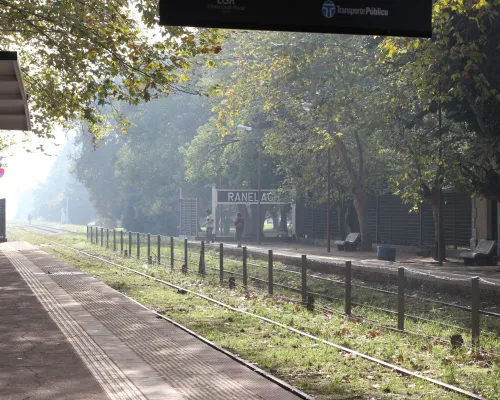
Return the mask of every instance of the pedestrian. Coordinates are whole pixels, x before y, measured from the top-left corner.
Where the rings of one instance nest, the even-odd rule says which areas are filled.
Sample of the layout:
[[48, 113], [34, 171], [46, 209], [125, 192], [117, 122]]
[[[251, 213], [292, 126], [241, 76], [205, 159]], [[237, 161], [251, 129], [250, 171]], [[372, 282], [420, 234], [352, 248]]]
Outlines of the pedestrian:
[[241, 247], [242, 237], [244, 229], [244, 219], [241, 214], [242, 213], [237, 213], [237, 217], [235, 221], [234, 220], [234, 225], [236, 228], [236, 239], [238, 243], [238, 247]]
[[28, 218], [27, 216], [28, 220], [30, 226], [31, 225], [31, 221], [32, 219], [31, 214], [28, 214]]
[[207, 227], [206, 228], [206, 241], [207, 243], [212, 242], [214, 242], [213, 234], [214, 222], [214, 218], [211, 212], [211, 210], [207, 209], [206, 212], [207, 213], [206, 222], [202, 225]]

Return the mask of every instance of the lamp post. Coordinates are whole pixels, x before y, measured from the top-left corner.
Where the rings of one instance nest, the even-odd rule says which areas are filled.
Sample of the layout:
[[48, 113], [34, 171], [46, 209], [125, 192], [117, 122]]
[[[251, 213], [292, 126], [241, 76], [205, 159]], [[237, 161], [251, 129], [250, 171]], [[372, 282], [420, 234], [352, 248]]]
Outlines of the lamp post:
[[[257, 225], [256, 223], [257, 231], [257, 242], [260, 246], [261, 242], [261, 161], [260, 142], [258, 142], [257, 152], [258, 164], [257, 172], [258, 174], [258, 195], [257, 218]], [[237, 129], [250, 132], [254, 129], [252, 127], [241, 125], [237, 125]]]

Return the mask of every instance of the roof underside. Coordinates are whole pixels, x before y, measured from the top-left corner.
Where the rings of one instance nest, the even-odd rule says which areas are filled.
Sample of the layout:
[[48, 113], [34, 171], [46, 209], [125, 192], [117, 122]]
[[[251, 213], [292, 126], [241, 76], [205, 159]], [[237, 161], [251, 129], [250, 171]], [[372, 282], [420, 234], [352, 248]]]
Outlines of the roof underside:
[[22, 77], [17, 58], [17, 52], [0, 51], [0, 130], [18, 130], [29, 131], [31, 128], [27, 98], [24, 88]]

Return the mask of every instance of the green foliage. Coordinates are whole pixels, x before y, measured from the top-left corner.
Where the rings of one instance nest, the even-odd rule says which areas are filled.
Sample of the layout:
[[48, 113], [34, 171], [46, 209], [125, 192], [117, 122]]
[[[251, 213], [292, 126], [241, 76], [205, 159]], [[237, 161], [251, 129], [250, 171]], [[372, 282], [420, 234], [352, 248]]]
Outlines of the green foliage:
[[181, 71], [188, 69], [194, 56], [201, 53], [220, 52], [220, 34], [215, 30], [192, 30], [178, 27], [158, 28], [156, 14], [157, 0], [102, 0], [82, 1], [64, 0], [56, 2], [13, 0], [0, 0], [0, 48], [20, 51], [20, 60], [33, 121], [34, 131], [39, 136], [50, 137], [54, 126], [61, 125], [68, 127], [78, 121], [85, 121], [91, 134], [101, 138], [106, 130], [113, 129], [108, 119], [117, 117], [125, 131], [129, 120], [114, 107], [117, 101], [136, 105], [166, 94], [193, 90], [184, 88], [185, 78]]

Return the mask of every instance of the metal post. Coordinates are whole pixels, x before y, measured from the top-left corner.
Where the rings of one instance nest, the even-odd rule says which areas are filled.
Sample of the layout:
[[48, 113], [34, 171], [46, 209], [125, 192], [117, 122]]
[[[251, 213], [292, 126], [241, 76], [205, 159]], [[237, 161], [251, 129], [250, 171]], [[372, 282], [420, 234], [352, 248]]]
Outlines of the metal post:
[[86, 229], [86, 239], [88, 243], [89, 237], [89, 227], [87, 224]]
[[352, 289], [351, 285], [352, 279], [352, 268], [351, 261], [346, 261], [345, 264], [345, 314], [349, 316], [351, 315], [352, 309]]
[[248, 284], [247, 262], [247, 248], [246, 246], [242, 248], [243, 252], [243, 260], [242, 264], [243, 268], [243, 286], [246, 288]]
[[330, 253], [331, 251], [331, 235], [332, 231], [331, 222], [331, 170], [331, 150], [329, 146], [328, 151], [328, 161], [327, 192], [328, 197], [327, 206], [327, 252]]
[[480, 278], [475, 276], [472, 280], [472, 305], [471, 309], [472, 319], [472, 338], [473, 346], [477, 348], [479, 347], [480, 325]]
[[149, 232], [147, 235], [147, 262], [150, 263], [151, 257], [151, 237]]
[[157, 264], [160, 265], [161, 263], [161, 235], [158, 235], [157, 238]]
[[302, 282], [301, 286], [302, 298], [302, 303], [303, 305], [307, 304], [307, 257], [306, 255], [302, 255], [302, 268], [301, 272]]
[[117, 230], [113, 229], [113, 251], [116, 252], [116, 231]]
[[95, 244], [97, 245], [99, 244], [98, 233], [98, 227], [96, 227], [95, 230]]
[[200, 255], [199, 270], [199, 274], [204, 276], [205, 274], [205, 242], [201, 240]]
[[109, 248], [109, 230], [107, 227], [106, 232], [106, 248]]
[[90, 228], [90, 239], [92, 245], [93, 243], [93, 229], [92, 227], [88, 227]]
[[421, 204], [419, 207], [419, 215], [420, 221], [419, 219], [420, 225], [420, 233], [419, 231], [420, 236], [419, 241], [420, 239], [420, 247], [423, 247], [424, 243], [424, 228], [423, 223], [424, 225], [423, 208]]
[[121, 254], [123, 254], [124, 248], [124, 241], [123, 230], [121, 230], [120, 233], [120, 250]]
[[136, 233], [136, 238], [137, 240], [136, 247], [137, 258], [139, 261], [140, 257], [140, 234], [138, 233]]
[[104, 228], [101, 228], [101, 246], [103, 246], [103, 238]]
[[379, 219], [380, 213], [380, 204], [379, 197], [377, 194], [376, 199], [376, 242], [378, 245], [379, 241], [379, 223], [380, 217]]
[[188, 271], [188, 239], [184, 239], [184, 264], [186, 272]]
[[405, 267], [399, 267], [398, 270], [398, 296], [397, 294], [398, 300], [398, 329], [402, 331], [404, 330], [405, 306], [404, 290], [405, 284]]
[[131, 257], [132, 247], [132, 233], [130, 230], [128, 233], [128, 256]]
[[257, 220], [257, 242], [260, 246], [261, 242], [261, 227], [262, 229], [261, 220], [261, 164], [260, 147], [258, 147], [258, 199]]
[[270, 295], [273, 295], [273, 250], [269, 250], [268, 253], [268, 291]]
[[223, 243], [220, 243], [219, 259], [220, 269], [220, 282], [222, 283], [224, 279], [224, 267], [223, 248]]
[[174, 238], [172, 237], [170, 237], [170, 259], [171, 269], [175, 268], [174, 267]]

